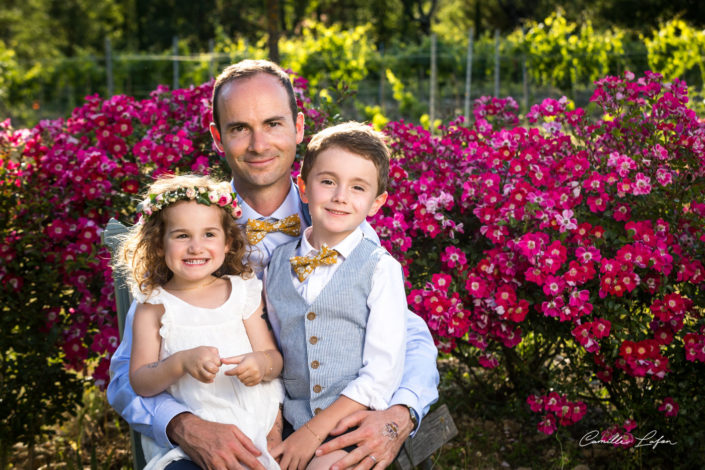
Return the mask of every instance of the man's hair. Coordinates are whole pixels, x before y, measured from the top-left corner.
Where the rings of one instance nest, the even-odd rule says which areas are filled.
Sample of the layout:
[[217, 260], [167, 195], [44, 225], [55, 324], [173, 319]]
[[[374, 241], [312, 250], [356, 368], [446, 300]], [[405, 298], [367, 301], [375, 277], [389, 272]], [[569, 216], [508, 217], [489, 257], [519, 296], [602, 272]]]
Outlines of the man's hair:
[[293, 121], [296, 122], [298, 111], [294, 90], [289, 75], [280, 67], [276, 64], [272, 62], [264, 60], [251, 60], [247, 59], [226, 67], [217, 77], [214, 84], [212, 96], [212, 108], [213, 120], [218, 130], [221, 131], [219, 119], [219, 104], [218, 100], [222, 87], [228, 83], [249, 78], [259, 74], [267, 74], [276, 77], [287, 92], [290, 107], [292, 114]]
[[318, 155], [327, 149], [334, 147], [338, 147], [360, 156], [373, 162], [378, 172], [378, 186], [377, 195], [381, 194], [387, 189], [389, 173], [390, 152], [383, 135], [365, 124], [352, 121], [330, 127], [314, 135], [307, 146], [301, 170], [301, 177], [306, 181]]

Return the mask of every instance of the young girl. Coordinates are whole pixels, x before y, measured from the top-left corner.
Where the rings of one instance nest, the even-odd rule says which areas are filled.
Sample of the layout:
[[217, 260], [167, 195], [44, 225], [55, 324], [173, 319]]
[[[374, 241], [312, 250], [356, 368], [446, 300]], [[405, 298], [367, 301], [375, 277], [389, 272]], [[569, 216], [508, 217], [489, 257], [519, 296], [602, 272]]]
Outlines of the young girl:
[[[268, 432], [280, 436], [281, 425], [278, 413], [283, 397], [283, 389], [277, 377], [282, 369], [282, 359], [262, 314], [261, 283], [245, 263], [246, 244], [242, 231], [235, 221], [241, 212], [228, 183], [218, 183], [207, 177], [187, 175], [160, 178], [151, 185], [140, 209], [141, 220], [122, 245], [119, 268], [128, 270], [134, 295], [139, 303], [134, 316], [130, 374], [130, 382], [137, 395], [151, 396], [167, 391], [203, 419], [235, 425], [248, 436], [262, 453], [259, 459], [267, 469], [280, 469], [267, 450]], [[175, 460], [188, 458], [182, 450], [159, 448], [150, 438], [142, 437], [149, 468], [161, 468]], [[237, 364], [226, 372], [223, 364]]]

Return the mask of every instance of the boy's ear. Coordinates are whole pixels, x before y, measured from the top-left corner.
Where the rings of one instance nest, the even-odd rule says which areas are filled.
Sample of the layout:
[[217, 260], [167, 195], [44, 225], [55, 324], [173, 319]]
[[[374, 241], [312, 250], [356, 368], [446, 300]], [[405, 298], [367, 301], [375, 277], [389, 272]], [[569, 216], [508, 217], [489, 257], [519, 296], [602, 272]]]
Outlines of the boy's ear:
[[308, 203], [308, 199], [306, 195], [306, 186], [305, 182], [301, 176], [297, 176], [297, 184], [302, 202], [306, 203], [307, 204]]
[[369, 217], [374, 216], [382, 206], [386, 203], [388, 196], [388, 192], [384, 191], [383, 193], [376, 197], [367, 215]]

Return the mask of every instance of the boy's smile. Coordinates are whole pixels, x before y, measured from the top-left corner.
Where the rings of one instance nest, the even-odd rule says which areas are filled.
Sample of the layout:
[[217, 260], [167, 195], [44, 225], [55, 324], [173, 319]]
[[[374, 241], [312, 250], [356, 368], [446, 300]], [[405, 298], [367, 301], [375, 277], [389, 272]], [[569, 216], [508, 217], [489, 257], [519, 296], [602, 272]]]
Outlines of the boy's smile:
[[339, 147], [329, 147], [317, 156], [306, 182], [299, 178], [302, 201], [308, 203], [313, 225], [310, 242], [318, 250], [324, 242], [330, 247], [335, 246], [351, 233], [369, 216], [373, 216], [386, 201], [387, 192], [377, 195], [378, 187], [378, 171], [373, 161]]

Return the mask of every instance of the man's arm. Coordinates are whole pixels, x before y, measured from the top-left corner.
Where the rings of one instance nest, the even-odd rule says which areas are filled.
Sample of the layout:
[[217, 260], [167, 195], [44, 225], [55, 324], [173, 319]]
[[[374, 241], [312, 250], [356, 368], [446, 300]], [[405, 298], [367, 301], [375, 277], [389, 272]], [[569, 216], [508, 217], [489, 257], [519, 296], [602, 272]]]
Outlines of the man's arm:
[[134, 315], [137, 303], [133, 302], [126, 316], [122, 341], [111, 359], [110, 371], [111, 379], [107, 391], [108, 402], [135, 430], [155, 440], [159, 446], [169, 448], [175, 447], [169, 439], [166, 430], [168, 423], [177, 415], [190, 411], [186, 406], [176, 400], [167, 393], [162, 393], [153, 397], [146, 398], [138, 396], [131, 387], [129, 380], [129, 366], [132, 343], [132, 332]]
[[439, 374], [437, 368], [437, 350], [427, 325], [421, 317], [408, 310], [407, 315], [407, 341], [404, 368], [401, 384], [390, 401], [390, 407], [394, 405], [403, 405], [411, 407], [417, 414], [418, 422], [412, 434], [416, 432], [422, 419], [428, 412], [431, 405], [437, 401], [438, 395]]
[[251, 441], [235, 426], [206, 421], [193, 414], [187, 407], [167, 393], [162, 393], [153, 397], [146, 398], [138, 396], [129, 384], [129, 363], [132, 344], [132, 332], [134, 315], [137, 303], [133, 302], [126, 316], [122, 341], [111, 360], [111, 379], [107, 392], [108, 400], [111, 405], [135, 430], [154, 439], [161, 447], [174, 448], [176, 444], [198, 464], [204, 468], [241, 468], [239, 461], [256, 470], [263, 470], [262, 464], [254, 457], [261, 454]]

